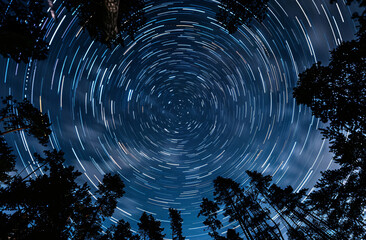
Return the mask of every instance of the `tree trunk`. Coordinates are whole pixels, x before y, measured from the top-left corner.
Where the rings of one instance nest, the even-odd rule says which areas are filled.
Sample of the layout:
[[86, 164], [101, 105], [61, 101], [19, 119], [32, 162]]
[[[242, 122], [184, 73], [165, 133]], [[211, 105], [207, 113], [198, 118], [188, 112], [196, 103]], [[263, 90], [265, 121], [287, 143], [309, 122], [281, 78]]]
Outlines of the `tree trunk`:
[[[278, 230], [280, 239], [284, 240], [283, 236], [282, 235], [281, 230], [279, 228], [278, 224], [269, 216], [268, 215], [269, 218], [273, 223], [276, 229]], [[260, 204], [259, 205], [263, 212], [264, 211], [265, 211]], [[269, 226], [267, 223], [266, 224]]]
[[302, 221], [308, 226], [321, 236], [323, 239], [327, 239], [331, 240], [332, 239], [329, 235], [325, 233], [325, 231], [321, 229], [317, 226], [316, 226], [304, 217], [300, 216], [300, 215], [297, 211], [293, 210], [295, 211], [291, 211], [298, 219]]
[[[269, 201], [268, 194], [264, 193], [263, 193], [262, 194], [265, 199], [269, 204], [275, 211], [280, 217], [287, 225], [288, 227], [293, 229], [292, 225], [286, 220], [285, 216], [283, 216], [283, 213], [278, 209], [277, 208], [270, 200]], [[293, 223], [299, 228], [299, 225], [291, 218], [290, 218]], [[311, 237], [309, 238], [314, 239], [313, 237], [306, 233], [307, 232], [302, 231], [305, 235]]]
[[118, 30], [118, 14], [119, 10], [120, 0], [104, 0], [104, 2], [106, 9], [107, 13], [104, 20], [104, 25], [105, 29], [104, 30], [106, 34], [106, 39], [104, 40], [108, 41], [111, 39], [115, 38], [119, 31]]
[[240, 216], [238, 210], [236, 208], [232, 199], [230, 199], [230, 204], [235, 213], [237, 219], [239, 223], [240, 224], [244, 234], [246, 235], [247, 239], [254, 240], [250, 233], [249, 229], [248, 228], [245, 223], [245, 219], [243, 222], [243, 220]]
[[5, 119], [12, 118], [16, 117], [16, 115], [12, 114], [14, 115], [12, 115], [5, 117], [1, 118], [0, 121], [1, 122], [5, 120]]

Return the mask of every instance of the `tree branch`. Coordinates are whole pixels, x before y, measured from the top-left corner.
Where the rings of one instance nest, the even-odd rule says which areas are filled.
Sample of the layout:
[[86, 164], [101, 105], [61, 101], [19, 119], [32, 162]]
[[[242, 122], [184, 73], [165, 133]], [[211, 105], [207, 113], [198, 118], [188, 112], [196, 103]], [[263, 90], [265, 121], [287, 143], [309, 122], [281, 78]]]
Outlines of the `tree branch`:
[[14, 129], [8, 131], [2, 132], [0, 132], [0, 136], [7, 135], [5, 134], [11, 133], [17, 131], [25, 130], [26, 129], [31, 128], [28, 126], [26, 127], [25, 127]]

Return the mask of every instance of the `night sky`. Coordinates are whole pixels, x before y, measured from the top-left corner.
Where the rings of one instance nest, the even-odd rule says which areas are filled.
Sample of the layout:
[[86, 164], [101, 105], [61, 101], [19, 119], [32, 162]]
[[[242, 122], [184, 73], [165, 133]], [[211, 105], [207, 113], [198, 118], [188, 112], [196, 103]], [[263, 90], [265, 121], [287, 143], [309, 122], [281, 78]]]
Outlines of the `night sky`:
[[[81, 180], [87, 181], [94, 192], [104, 173], [119, 173], [126, 185], [126, 194], [120, 201], [112, 221], [122, 218], [132, 223], [133, 230], [137, 230], [136, 224], [143, 211], [153, 214], [162, 224], [170, 238], [168, 208], [172, 207], [182, 211], [184, 233], [188, 239], [210, 239], [203, 230], [202, 218], [197, 218], [202, 197], [212, 198], [213, 180], [218, 176], [231, 178], [245, 186], [247, 182], [246, 170], [256, 170], [273, 176], [275, 182], [282, 186], [291, 184], [297, 191], [305, 187], [311, 188], [319, 177], [322, 170], [333, 167], [327, 141], [323, 140], [318, 128], [323, 125], [303, 106], [298, 106], [292, 97], [292, 90], [297, 81], [297, 75], [317, 61], [327, 63], [330, 51], [343, 41], [352, 39], [356, 29], [351, 17], [351, 10], [342, 2], [331, 5], [328, 0], [270, 0], [267, 18], [263, 23], [254, 22], [250, 28], [242, 25], [234, 35], [229, 35], [214, 18], [218, 10], [217, 1], [197, 0], [165, 1], [147, 1], [146, 10], [147, 24], [137, 33], [135, 41], [126, 36], [125, 47], [108, 48], [90, 39], [87, 32], [83, 32], [78, 25], [76, 16], [69, 14], [62, 6], [57, 9], [58, 23], [50, 18], [43, 23], [50, 46], [49, 59], [42, 61], [32, 61], [28, 64], [17, 64], [11, 60], [0, 58], [0, 96], [11, 94], [18, 99], [27, 98], [44, 113], [48, 114], [52, 123], [51, 147], [65, 151], [66, 165], [73, 165], [83, 173]], [[26, 166], [29, 173], [37, 164], [30, 153], [41, 150], [33, 139], [20, 133], [9, 138], [18, 159], [19, 168]], [[223, 232], [237, 225], [225, 218]]]

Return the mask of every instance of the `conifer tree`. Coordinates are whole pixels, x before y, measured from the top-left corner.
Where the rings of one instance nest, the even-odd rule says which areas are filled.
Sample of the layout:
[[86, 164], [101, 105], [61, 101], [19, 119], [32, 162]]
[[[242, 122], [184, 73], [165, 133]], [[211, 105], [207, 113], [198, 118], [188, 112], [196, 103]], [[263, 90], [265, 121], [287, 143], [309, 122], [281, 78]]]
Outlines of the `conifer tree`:
[[7, 221], [0, 223], [0, 225], [4, 224], [8, 226], [7, 237], [13, 236], [16, 239], [45, 239], [49, 238], [56, 239], [66, 239], [70, 234], [67, 227], [70, 224], [69, 219], [74, 213], [74, 209], [73, 204], [77, 203], [82, 198], [90, 195], [79, 187], [75, 180], [81, 174], [73, 170], [73, 167], [63, 167], [63, 153], [54, 150], [45, 152], [46, 157], [35, 156], [38, 162], [46, 162], [49, 164], [42, 169], [44, 174], [34, 178], [29, 176], [23, 177], [16, 175], [11, 178], [6, 185], [0, 189], [0, 208], [3, 214], [6, 215]]
[[[70, 166], [64, 166], [63, 152], [55, 150], [45, 150], [42, 154], [34, 153], [34, 161], [37, 166], [27, 173], [21, 171], [17, 173], [15, 167], [15, 157], [5, 138], [0, 135], [0, 175], [1, 179], [0, 192], [0, 239], [22, 240], [35, 239], [100, 239], [104, 234], [101, 226], [106, 217], [111, 217], [117, 204], [117, 200], [124, 194], [124, 184], [118, 175], [106, 174], [94, 195], [97, 201], [92, 200], [89, 186], [85, 183], [81, 185], [76, 180], [82, 174]], [[51, 132], [47, 115], [43, 115], [26, 100], [17, 103], [11, 96], [2, 101], [4, 105], [0, 110], [1, 135], [7, 135], [22, 130], [38, 139], [41, 144], [47, 146], [48, 136]], [[129, 227], [121, 221], [113, 234], [118, 235], [123, 227]], [[129, 239], [134, 240], [138, 239], [135, 235], [131, 235]]]
[[98, 190], [96, 191], [97, 199], [95, 203], [88, 207], [83, 210], [87, 212], [86, 213], [84, 218], [78, 218], [79, 222], [78, 225], [83, 226], [78, 232], [76, 232], [77, 239], [87, 239], [92, 238], [101, 234], [101, 223], [108, 217], [112, 216], [117, 205], [117, 199], [122, 197], [124, 194], [124, 184], [120, 177], [116, 174], [113, 175], [108, 173], [104, 177], [101, 184], [98, 185]]
[[361, 14], [357, 13], [353, 15], [359, 24], [355, 40], [344, 42], [331, 52], [331, 58], [328, 66], [324, 66], [319, 63], [315, 64], [299, 75], [298, 85], [294, 90], [294, 96], [299, 104], [303, 104], [310, 107], [314, 116], [320, 118], [322, 122], [327, 123], [327, 127], [322, 130], [323, 136], [330, 141], [330, 148], [334, 155], [334, 160], [340, 168], [323, 172], [321, 178], [316, 185], [316, 189], [308, 197], [310, 207], [314, 214], [319, 215], [335, 232], [338, 239], [359, 239], [366, 238], [366, 201], [364, 197], [366, 193], [366, 124], [366, 84], [366, 33], [366, 2], [362, 0], [350, 0], [346, 3], [357, 2], [361, 8]]
[[162, 233], [164, 229], [159, 226], [161, 225], [160, 221], [155, 220], [155, 218], [150, 214], [149, 216], [145, 211], [140, 218], [140, 222], [138, 224], [140, 235], [140, 237], [144, 240], [163, 240], [165, 234]]
[[185, 240], [185, 237], [183, 237], [182, 228], [182, 224], [183, 220], [181, 216], [181, 212], [176, 209], [170, 208], [169, 209], [169, 215], [171, 223], [172, 235], [172, 239], [175, 240]]
[[296, 239], [301, 236], [308, 236], [303, 239], [319, 239], [331, 239], [335, 237], [335, 235], [330, 233], [333, 229], [327, 224], [310, 211], [307, 205], [302, 202], [305, 196], [306, 190], [305, 188], [297, 193], [294, 192], [293, 188], [289, 186], [283, 189], [274, 184], [270, 185], [272, 178], [269, 176], [264, 176], [260, 173], [255, 171], [246, 171], [250, 179], [250, 184], [263, 196], [266, 201], [285, 223], [288, 229], [288, 236], [292, 239]]
[[20, 102], [14, 100], [12, 96], [9, 96], [2, 100], [3, 108], [0, 109], [0, 122], [1, 126], [0, 131], [0, 137], [10, 133], [23, 130], [28, 134], [38, 139], [39, 142], [44, 145], [47, 145], [49, 136], [51, 132], [49, 119], [47, 114], [43, 114], [36, 108], [26, 99]]
[[15, 171], [15, 157], [12, 153], [12, 149], [8, 145], [4, 137], [10, 133], [24, 130], [26, 134], [31, 135], [36, 138], [37, 138], [40, 143], [45, 146], [47, 145], [49, 136], [51, 132], [49, 120], [47, 114], [43, 114], [26, 99], [20, 102], [15, 101], [12, 96], [8, 96], [1, 100], [2, 106], [0, 110], [0, 182], [8, 181], [10, 178], [9, 174]]
[[230, 179], [221, 177], [217, 177], [214, 181], [214, 193], [216, 202], [224, 207], [224, 216], [230, 216], [229, 221], [238, 221], [247, 239], [283, 239], [281, 232], [275, 222], [270, 219], [269, 211], [262, 207], [260, 204], [258, 196], [255, 192], [248, 190], [246, 191], [240, 187], [238, 183]]
[[239, 223], [243, 231], [247, 238], [252, 240], [253, 238], [251, 234], [251, 229], [249, 229], [248, 222], [249, 214], [247, 209], [240, 204], [243, 202], [244, 196], [243, 190], [240, 188], [239, 184], [230, 179], [221, 177], [217, 177], [214, 181], [214, 187], [215, 191], [214, 192], [215, 200], [219, 205], [224, 204], [224, 215], [230, 217], [229, 220], [232, 221], [237, 220]]
[[[44, 152], [45, 157], [35, 153], [35, 159], [42, 167], [24, 177], [14, 174], [8, 182], [0, 188], [0, 206], [1, 216], [4, 220], [0, 222], [0, 229], [7, 229], [3, 234], [4, 239], [66, 239], [95, 239], [103, 235], [101, 225], [105, 218], [111, 216], [116, 206], [116, 199], [123, 195], [123, 183], [117, 175], [106, 174], [96, 193], [97, 201], [92, 201], [90, 193], [90, 188], [86, 184], [80, 185], [75, 180], [82, 174], [71, 167], [63, 167], [64, 160], [62, 152], [54, 150]], [[42, 174], [34, 177], [37, 172]]]
[[137, 235], [133, 233], [132, 233], [130, 224], [122, 219], [118, 221], [117, 225], [113, 225], [108, 229], [106, 234], [99, 239], [97, 240], [140, 240], [140, 237]]
[[213, 239], [218, 240], [224, 240], [225, 238], [219, 235], [221, 234], [217, 231], [221, 229], [222, 225], [221, 221], [217, 218], [217, 213], [220, 209], [217, 203], [206, 198], [203, 198], [200, 207], [200, 211], [197, 217], [202, 216], [206, 217], [206, 218], [203, 223], [203, 224], [207, 226], [207, 230], [211, 231], [208, 233]]

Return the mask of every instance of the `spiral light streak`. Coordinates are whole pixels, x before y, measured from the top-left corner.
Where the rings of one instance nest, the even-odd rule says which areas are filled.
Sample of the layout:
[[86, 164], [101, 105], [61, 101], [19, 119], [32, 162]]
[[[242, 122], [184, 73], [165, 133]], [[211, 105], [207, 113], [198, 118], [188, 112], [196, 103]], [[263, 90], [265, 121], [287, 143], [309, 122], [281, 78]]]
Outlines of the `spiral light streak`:
[[[134, 42], [126, 36], [125, 47], [108, 48], [92, 40], [77, 24], [77, 18], [60, 6], [56, 9], [57, 23], [51, 17], [42, 24], [47, 30], [47, 40], [51, 43], [48, 60], [31, 62], [27, 65], [0, 58], [1, 75], [0, 90], [2, 96], [11, 94], [19, 99], [26, 97], [50, 117], [52, 125], [51, 147], [64, 150], [67, 164], [75, 165], [94, 192], [104, 173], [112, 172], [120, 174], [126, 185], [126, 194], [119, 202], [117, 211], [111, 221], [122, 218], [131, 222], [133, 229], [137, 231], [136, 222], [144, 210], [161, 220], [169, 238], [168, 208], [172, 207], [182, 211], [184, 222], [184, 233], [190, 239], [209, 239], [197, 214], [202, 197], [212, 198], [213, 180], [218, 176], [228, 177], [245, 185], [247, 181], [245, 170], [255, 170], [273, 175], [275, 181], [284, 186], [290, 184], [297, 190], [312, 186], [318, 178], [321, 171], [332, 166], [327, 142], [322, 139], [318, 129], [321, 125], [308, 109], [297, 105], [292, 96], [292, 90], [296, 83], [298, 74], [317, 61], [328, 62], [329, 51], [344, 41], [352, 38], [355, 28], [350, 9], [342, 3], [334, 4], [318, 0], [271, 0], [267, 17], [263, 23], [254, 22], [253, 27], [241, 26], [234, 35], [229, 35], [215, 19], [215, 13], [218, 9], [218, 2], [207, 0], [164, 1], [160, 0], [149, 0], [145, 9], [148, 22], [137, 34]], [[21, 164], [31, 171], [37, 164], [30, 154], [39, 148], [32, 139], [21, 133], [10, 138]], [[225, 218], [223, 231], [236, 225]]]

